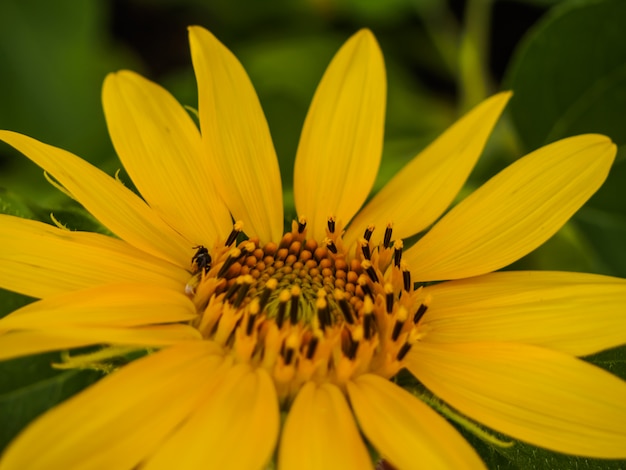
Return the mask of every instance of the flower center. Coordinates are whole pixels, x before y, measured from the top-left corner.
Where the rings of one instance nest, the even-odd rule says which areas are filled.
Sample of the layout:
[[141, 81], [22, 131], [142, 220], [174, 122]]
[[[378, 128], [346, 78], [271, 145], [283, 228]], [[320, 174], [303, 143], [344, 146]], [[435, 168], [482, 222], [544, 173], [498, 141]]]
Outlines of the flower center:
[[271, 242], [262, 245], [253, 238], [234, 244], [243, 227], [237, 222], [227, 240], [210, 250], [203, 246], [198, 246], [192, 260], [194, 274], [186, 288], [200, 315], [195, 325], [204, 338], [218, 343], [237, 360], [265, 368], [273, 378], [281, 399], [287, 399], [294, 395], [306, 381], [331, 382], [343, 387], [350, 378], [363, 373], [374, 373], [389, 379], [403, 367], [402, 361], [419, 336], [418, 325], [427, 308], [428, 301], [420, 289], [415, 289], [410, 278], [410, 273], [402, 260], [402, 240], [393, 241], [391, 224], [386, 228], [383, 242], [376, 246], [370, 241], [374, 228], [370, 225], [351, 253], [344, 247], [340, 228], [333, 218], [329, 218], [325, 239], [318, 241], [306, 238], [306, 220], [293, 221], [291, 231], [284, 234], [279, 243]]

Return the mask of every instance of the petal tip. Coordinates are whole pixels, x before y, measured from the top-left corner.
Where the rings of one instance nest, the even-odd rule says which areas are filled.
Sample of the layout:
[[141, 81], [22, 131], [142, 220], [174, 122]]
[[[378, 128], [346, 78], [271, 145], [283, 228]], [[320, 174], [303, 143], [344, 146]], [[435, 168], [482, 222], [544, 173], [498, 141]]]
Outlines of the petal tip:
[[375, 37], [372, 31], [368, 28], [362, 28], [353, 35], [357, 38], [365, 40], [371, 40], [376, 41]]
[[197, 25], [188, 26], [188, 32], [190, 43], [192, 43], [195, 41], [219, 41], [213, 33], [207, 29], [201, 26]]
[[198, 25], [189, 25], [187, 29], [189, 34], [195, 34], [199, 32], [206, 31], [206, 29]]
[[[481, 102], [486, 106], [484, 107], [489, 109], [496, 108], [497, 110], [498, 117], [499, 115], [512, 97], [513, 95], [513, 91], [507, 90], [495, 94]], [[476, 107], [478, 108], [482, 105], [480, 104]]]
[[382, 60], [382, 52], [379, 45], [377, 40], [373, 32], [368, 28], [363, 28], [353, 34], [353, 35], [345, 44], [352, 42], [357, 50], [371, 51], [373, 50]]
[[612, 161], [615, 157], [617, 153], [617, 145], [613, 142], [611, 138], [602, 134], [590, 133], [570, 137], [562, 140], [564, 143], [565, 141], [569, 144], [577, 146], [582, 151], [588, 151], [593, 150], [593, 154], [597, 157], [602, 157]]
[[143, 77], [135, 72], [128, 70], [123, 69], [108, 73], [104, 78], [102, 91], [103, 95], [109, 92], [112, 88], [121, 84], [125, 81], [135, 80], [137, 81], [141, 80], [145, 80]]

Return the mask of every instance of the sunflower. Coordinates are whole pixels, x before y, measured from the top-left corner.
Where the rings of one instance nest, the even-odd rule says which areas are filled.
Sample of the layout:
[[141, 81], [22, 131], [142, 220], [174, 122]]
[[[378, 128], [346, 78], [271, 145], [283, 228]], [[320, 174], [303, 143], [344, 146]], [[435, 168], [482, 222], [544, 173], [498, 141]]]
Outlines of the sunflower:
[[[616, 153], [615, 146], [603, 135], [583, 135], [554, 142], [516, 161], [442, 216], [465, 183], [511, 93], [499, 93], [477, 106], [411, 161], [366, 203], [381, 160], [386, 84], [382, 55], [372, 34], [364, 29], [349, 39], [332, 60], [318, 88], [305, 121], [295, 161], [294, 192], [297, 217], [284, 232], [281, 178], [269, 130], [253, 87], [239, 61], [206, 29], [191, 27], [190, 40], [199, 93], [199, 129], [185, 109], [161, 87], [127, 70], [107, 76], [103, 90], [104, 112], [114, 147], [140, 195], [76, 156], [17, 133], [2, 130], [0, 138], [42, 167], [66, 194], [79, 202], [115, 236], [75, 231], [3, 214], [0, 226], [0, 287], [40, 299], [0, 319], [0, 359], [93, 345], [110, 346], [82, 357], [87, 361], [140, 349], [150, 351], [35, 420], [7, 447], [0, 469], [75, 468], [263, 468], [275, 459], [279, 468], [371, 468], [370, 447], [397, 468], [483, 468], [477, 453], [442, 416], [398, 383], [398, 374], [411, 374], [420, 384], [459, 413], [511, 437], [564, 453], [603, 458], [626, 458], [626, 382], [577, 358], [626, 342], [626, 281], [605, 276], [557, 272], [496, 272], [544, 243], [603, 183]], [[405, 239], [426, 231], [411, 247]]]

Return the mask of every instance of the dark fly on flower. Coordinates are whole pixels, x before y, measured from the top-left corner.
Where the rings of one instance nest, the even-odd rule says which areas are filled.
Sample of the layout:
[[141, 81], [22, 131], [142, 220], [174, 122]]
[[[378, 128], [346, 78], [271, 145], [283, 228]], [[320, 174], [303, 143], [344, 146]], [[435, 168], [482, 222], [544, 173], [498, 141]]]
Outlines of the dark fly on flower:
[[211, 266], [212, 259], [209, 253], [207, 248], [202, 245], [192, 247], [197, 250], [193, 256], [191, 260], [192, 264], [196, 264], [195, 265], [197, 269], [194, 271], [204, 270], [205, 274], [210, 270]]

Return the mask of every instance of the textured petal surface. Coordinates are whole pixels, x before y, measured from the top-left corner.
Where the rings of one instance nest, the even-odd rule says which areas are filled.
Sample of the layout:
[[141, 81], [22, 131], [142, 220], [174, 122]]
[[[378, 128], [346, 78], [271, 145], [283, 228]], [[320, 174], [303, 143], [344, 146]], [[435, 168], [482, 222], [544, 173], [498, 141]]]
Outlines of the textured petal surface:
[[308, 235], [319, 240], [324, 238], [328, 216], [334, 216], [346, 225], [364, 202], [372, 187], [379, 167], [382, 152], [386, 95], [386, 79], [382, 54], [372, 33], [368, 30], [361, 30], [349, 39], [332, 60], [317, 89], [305, 121], [296, 157], [294, 173], [294, 195], [298, 215], [307, 217]]
[[211, 245], [218, 236], [225, 239], [232, 227], [230, 214], [216, 191], [207, 157], [203, 150], [199, 131], [186, 110], [163, 88], [132, 72], [123, 71], [106, 77], [103, 88], [103, 105], [109, 132], [115, 148], [125, 168], [141, 194], [153, 209], [173, 227], [196, 245], [201, 244]]
[[550, 237], [579, 209], [604, 181], [615, 156], [616, 147], [607, 137], [590, 134], [565, 139], [546, 146], [520, 159], [491, 179], [450, 211], [421, 239], [403, 255], [417, 281], [426, 281], [456, 279], [488, 273], [508, 265], [538, 247]]
[[460, 342], [505, 341], [533, 344], [581, 356], [590, 354], [626, 343], [626, 280], [612, 277], [589, 274], [532, 271], [528, 272], [499, 272], [464, 280], [446, 282], [427, 287], [424, 293], [432, 298], [427, 312], [420, 323], [420, 330], [424, 335], [423, 340], [431, 342]]
[[145, 470], [193, 469], [204, 468], [243, 469], [258, 469], [265, 468], [275, 447], [279, 429], [279, 419], [278, 402], [273, 382], [263, 369], [252, 370], [248, 364], [240, 364], [227, 371], [221, 379], [218, 386], [205, 395], [205, 399], [192, 416], [163, 446], [147, 464]]
[[132, 469], [155, 450], [168, 435], [185, 419], [194, 412], [214, 374], [223, 362], [214, 343], [199, 342], [170, 348], [133, 362], [43, 415], [27, 428], [8, 448], [0, 464], [1, 470], [46, 469], [64, 469], [79, 468], [87, 470], [106, 469]]
[[454, 124], [437, 139], [419, 154], [391, 179], [357, 215], [348, 229], [344, 239], [349, 244], [361, 236], [368, 225], [373, 224], [378, 227], [371, 238], [373, 243], [381, 242], [387, 223], [393, 223], [393, 233], [395, 238], [406, 238], [423, 230], [435, 221], [451, 203], [461, 189], [483, 150], [488, 138], [511, 95], [511, 92], [504, 92], [487, 99]]
[[174, 290], [181, 290], [190, 277], [189, 273], [183, 268], [144, 253], [121, 240], [95, 233], [68, 231], [43, 223], [0, 214], [0, 287], [26, 295], [38, 298], [107, 283], [122, 282], [139, 282]]
[[280, 445], [278, 466], [279, 470], [289, 470], [295, 468], [303, 470], [332, 469], [340, 470], [372, 468], [371, 460], [357, 428], [345, 397], [338, 387], [330, 384], [317, 385], [309, 381], [300, 391], [290, 409], [285, 422]]
[[130, 327], [71, 326], [57, 327], [53, 329], [13, 331], [0, 335], [0, 360], [46, 352], [99, 344], [109, 344], [148, 347], [168, 346], [177, 343], [201, 340], [201, 336], [196, 329], [190, 326], [177, 324], [170, 325], [138, 327], [128, 328]]
[[436, 395], [464, 414], [500, 432], [535, 445], [561, 452], [590, 457], [611, 458], [626, 458], [626, 383], [605, 371], [563, 353], [529, 345], [505, 343], [468, 343], [458, 344], [417, 342], [407, 357], [409, 370]]
[[427, 469], [431, 470], [466, 469], [485, 469], [484, 465], [474, 450], [450, 424], [427, 405], [400, 387], [378, 376], [369, 374], [360, 376], [353, 382], [348, 383], [348, 390], [351, 403], [362, 430], [368, 439], [387, 461], [399, 469]]
[[110, 284], [57, 295], [27, 305], [0, 319], [0, 331], [23, 329], [43, 329], [72, 326], [130, 327], [144, 325], [189, 321], [197, 316], [194, 304], [182, 291], [166, 290], [159, 286], [139, 284]]
[[267, 124], [256, 93], [244, 69], [235, 56], [208, 31], [200, 27], [190, 27], [189, 32], [193, 64], [198, 84], [200, 126], [205, 150], [215, 171], [213, 176], [219, 192], [236, 220], [243, 220], [246, 235], [260, 237], [261, 241], [280, 240], [283, 230], [283, 211], [281, 182], [277, 159]]
[[118, 236], [139, 249], [158, 257], [187, 266], [193, 251], [193, 243], [187, 240], [163, 221], [142, 199], [120, 183], [89, 163], [70, 153], [23, 135], [7, 131], [0, 131], [0, 139], [11, 145], [49, 173], [79, 202], [96, 218]]

